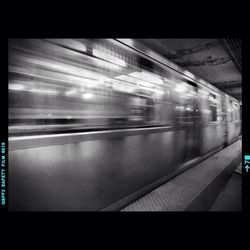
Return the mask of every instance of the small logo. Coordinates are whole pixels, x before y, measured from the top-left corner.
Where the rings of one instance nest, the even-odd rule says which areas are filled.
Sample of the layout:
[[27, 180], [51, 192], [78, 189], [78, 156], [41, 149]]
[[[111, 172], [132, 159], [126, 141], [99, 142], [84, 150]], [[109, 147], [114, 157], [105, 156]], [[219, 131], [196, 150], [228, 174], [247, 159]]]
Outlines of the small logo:
[[250, 155], [245, 155], [244, 158], [244, 164], [246, 164], [244, 168], [245, 168], [246, 172], [248, 173], [248, 172], [250, 168], [248, 164], [250, 164]]
[[250, 167], [247, 165], [245, 167], [247, 174]]
[[250, 155], [245, 155], [244, 159], [246, 160], [250, 160]]

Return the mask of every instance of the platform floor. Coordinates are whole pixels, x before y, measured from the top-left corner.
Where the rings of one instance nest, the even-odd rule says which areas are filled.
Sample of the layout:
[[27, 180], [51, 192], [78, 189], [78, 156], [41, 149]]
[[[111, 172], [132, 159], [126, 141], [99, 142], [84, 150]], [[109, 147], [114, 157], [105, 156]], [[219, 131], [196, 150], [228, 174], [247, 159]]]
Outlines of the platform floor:
[[242, 164], [240, 164], [234, 172], [232, 176], [221, 193], [219, 195], [209, 210], [210, 211], [242, 211]]
[[241, 211], [241, 164], [241, 139], [232, 144], [198, 164], [170, 180], [166, 183], [139, 199], [121, 210], [122, 211]]

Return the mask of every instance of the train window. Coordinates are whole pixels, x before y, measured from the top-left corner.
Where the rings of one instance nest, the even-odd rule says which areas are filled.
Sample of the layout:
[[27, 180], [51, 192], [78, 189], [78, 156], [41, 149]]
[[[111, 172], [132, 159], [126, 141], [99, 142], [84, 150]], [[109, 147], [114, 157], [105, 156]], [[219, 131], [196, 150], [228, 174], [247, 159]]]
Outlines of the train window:
[[216, 106], [212, 105], [210, 105], [211, 115], [211, 120], [212, 122], [217, 121], [217, 110]]
[[238, 104], [237, 106], [237, 121], [241, 120], [240, 119], [240, 108]]
[[229, 108], [230, 106], [229, 111], [229, 122], [233, 122], [234, 120], [234, 114], [233, 103], [231, 99], [230, 101]]
[[148, 71], [153, 72], [154, 70], [153, 66], [154, 66], [152, 62], [149, 60], [143, 57], [139, 56], [138, 57], [138, 61], [139, 67]]
[[217, 104], [216, 95], [212, 94], [210, 94], [209, 97], [209, 107], [211, 116], [209, 117], [211, 117], [210, 122], [214, 122], [217, 121]]
[[9, 134], [49, 133], [67, 131], [83, 131], [88, 130], [126, 128], [132, 127], [159, 126], [171, 123], [171, 106], [168, 87], [164, 79], [164, 70], [158, 69], [153, 61], [140, 57], [137, 53], [127, 51], [105, 39], [55, 39], [51, 40], [37, 39], [12, 39], [9, 44]]
[[194, 88], [197, 92], [198, 85], [195, 83], [191, 81], [187, 80], [187, 83], [194, 87]]
[[237, 108], [235, 111], [235, 121], [238, 121], [239, 119], [239, 110]]
[[239, 108], [237, 104], [238, 103], [233, 102], [232, 110], [233, 116], [233, 121], [238, 121], [239, 119]]

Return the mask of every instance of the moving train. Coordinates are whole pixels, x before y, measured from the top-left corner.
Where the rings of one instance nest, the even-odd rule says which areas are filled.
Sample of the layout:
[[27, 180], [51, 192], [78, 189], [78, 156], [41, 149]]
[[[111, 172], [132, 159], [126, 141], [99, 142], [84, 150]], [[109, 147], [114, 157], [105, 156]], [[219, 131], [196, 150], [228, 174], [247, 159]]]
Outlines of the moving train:
[[9, 39], [9, 155], [9, 210], [14, 211], [117, 211], [191, 166], [235, 141], [241, 133], [241, 107], [237, 100], [147, 48], [134, 39]]

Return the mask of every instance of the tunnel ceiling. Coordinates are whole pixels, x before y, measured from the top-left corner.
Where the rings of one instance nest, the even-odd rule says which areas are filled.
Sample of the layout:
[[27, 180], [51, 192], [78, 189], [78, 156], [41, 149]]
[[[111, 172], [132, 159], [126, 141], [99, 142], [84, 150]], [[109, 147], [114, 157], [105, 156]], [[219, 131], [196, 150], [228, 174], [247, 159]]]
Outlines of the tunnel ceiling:
[[241, 39], [135, 39], [183, 68], [189, 71], [225, 92], [239, 100], [241, 103], [242, 95], [241, 54]]

